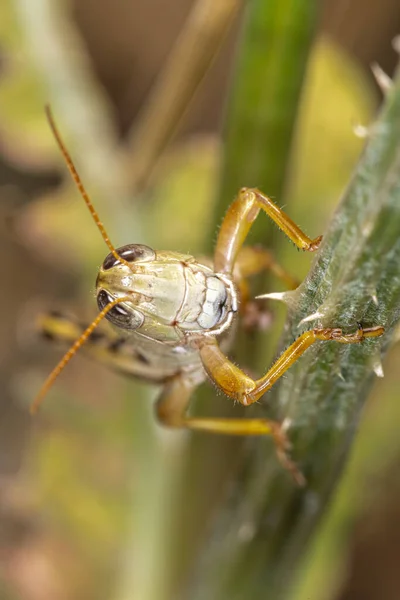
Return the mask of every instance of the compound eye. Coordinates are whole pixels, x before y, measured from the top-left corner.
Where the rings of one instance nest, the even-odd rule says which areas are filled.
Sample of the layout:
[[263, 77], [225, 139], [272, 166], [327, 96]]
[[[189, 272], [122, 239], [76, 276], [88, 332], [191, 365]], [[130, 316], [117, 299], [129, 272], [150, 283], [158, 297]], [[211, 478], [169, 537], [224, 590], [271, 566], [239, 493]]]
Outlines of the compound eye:
[[[156, 256], [154, 251], [149, 247], [145, 245], [137, 244], [130, 244], [119, 248], [115, 250], [125, 261], [132, 262], [142, 262], [155, 260]], [[107, 270], [121, 263], [117, 261], [112, 253], [109, 253], [103, 263], [102, 270]]]
[[[116, 326], [126, 330], [135, 330], [143, 324], [144, 316], [139, 312], [130, 307], [128, 308], [122, 304], [116, 304], [106, 315], [106, 319]], [[100, 311], [104, 309], [108, 304], [114, 300], [110, 294], [104, 290], [100, 290], [97, 296], [97, 301]]]

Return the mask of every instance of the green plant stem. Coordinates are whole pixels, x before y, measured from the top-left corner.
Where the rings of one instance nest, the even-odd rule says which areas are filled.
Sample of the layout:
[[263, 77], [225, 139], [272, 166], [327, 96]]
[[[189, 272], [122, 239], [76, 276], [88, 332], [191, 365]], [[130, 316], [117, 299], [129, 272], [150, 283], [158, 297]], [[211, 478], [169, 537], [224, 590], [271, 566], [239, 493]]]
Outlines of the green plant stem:
[[379, 374], [381, 353], [387, 349], [400, 314], [400, 79], [398, 74], [377, 121], [370, 128], [370, 138], [353, 178], [325, 236], [324, 241], [308, 277], [290, 299], [288, 328], [284, 341], [285, 346], [307, 328], [335, 326], [353, 332], [359, 322], [367, 326], [378, 324], [385, 325], [386, 333], [382, 339], [368, 340], [361, 344], [347, 347], [331, 342], [319, 344], [308, 351], [267, 398], [270, 411], [264, 402], [258, 412], [270, 415], [274, 406], [276, 418], [290, 417], [290, 438], [293, 444], [292, 454], [306, 476], [307, 486], [303, 489], [296, 488], [287, 474], [276, 468], [275, 458], [267, 444], [250, 442], [242, 470], [214, 530], [213, 542], [206, 552], [202, 566], [197, 572], [197, 598], [266, 599], [284, 598], [310, 539], [338, 483], [372, 381], [373, 367]]

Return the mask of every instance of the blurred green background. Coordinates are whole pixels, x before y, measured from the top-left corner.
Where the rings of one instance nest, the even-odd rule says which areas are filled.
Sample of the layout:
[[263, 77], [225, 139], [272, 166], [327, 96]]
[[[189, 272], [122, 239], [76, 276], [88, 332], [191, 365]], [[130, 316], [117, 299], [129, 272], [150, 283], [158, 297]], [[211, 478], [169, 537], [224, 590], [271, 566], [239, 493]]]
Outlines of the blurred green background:
[[[115, 1], [78, 0], [74, 2], [3, 0], [0, 5], [0, 236], [1, 251], [0, 372], [1, 385], [0, 460], [0, 600], [97, 599], [169, 600], [177, 597], [185, 585], [208, 520], [223, 497], [223, 485], [199, 493], [187, 504], [179, 504], [182, 497], [191, 498], [183, 464], [189, 436], [160, 429], [153, 421], [152, 402], [158, 390], [123, 380], [81, 355], [72, 361], [33, 422], [26, 409], [62, 351], [38, 338], [34, 322], [39, 312], [55, 308], [89, 322], [95, 313], [94, 286], [96, 271], [107, 251], [65, 171], [44, 116], [43, 105], [50, 100], [58, 122], [87, 187], [115, 245], [134, 242], [199, 254], [215, 240], [214, 205], [223, 148], [222, 123], [242, 16], [239, 12], [226, 40], [166, 151], [154, 167], [147, 189], [132, 195], [130, 140], [150, 88], [190, 10], [189, 0]], [[400, 8], [396, 0], [371, 0], [367, 6], [360, 0], [320, 1], [320, 17], [306, 75], [293, 147], [292, 167], [286, 184], [290, 215], [312, 235], [323, 232], [364, 144], [354, 134], [354, 126], [370, 124], [382, 98], [368, 67], [375, 60], [390, 74], [397, 60], [390, 42], [400, 30]], [[385, 379], [376, 382], [348, 468], [294, 584], [291, 600], [393, 600], [400, 597], [400, 443], [397, 431], [400, 348], [394, 346], [385, 362]], [[276, 252], [289, 271], [304, 277], [310, 261], [285, 242]], [[284, 317], [280, 308], [270, 304], [276, 339]], [[229, 401], [218, 397], [219, 410], [226, 411]], [[193, 527], [182, 531], [189, 512]], [[198, 470], [207, 470], [199, 455]]]

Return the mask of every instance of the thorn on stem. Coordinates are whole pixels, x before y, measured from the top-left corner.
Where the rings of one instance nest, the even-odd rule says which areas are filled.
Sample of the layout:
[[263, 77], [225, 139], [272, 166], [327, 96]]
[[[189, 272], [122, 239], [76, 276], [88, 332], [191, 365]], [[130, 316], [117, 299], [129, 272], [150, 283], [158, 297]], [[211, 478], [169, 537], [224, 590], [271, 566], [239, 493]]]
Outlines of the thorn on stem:
[[300, 321], [299, 326], [300, 326], [311, 321], [324, 317], [324, 313], [319, 311], [314, 312], [316, 313], [311, 314], [304, 318]]
[[400, 35], [398, 35], [394, 37], [392, 41], [392, 46], [396, 53], [400, 55]]
[[371, 64], [371, 70], [378, 85], [384, 95], [386, 95], [390, 90], [393, 84], [392, 80], [387, 73], [385, 73], [381, 67], [375, 62]]
[[365, 139], [369, 137], [370, 133], [370, 128], [362, 125], [360, 124], [355, 124], [353, 127], [353, 131], [356, 136], [357, 137], [361, 139]]
[[255, 298], [259, 300], [260, 299], [268, 299], [277, 300], [282, 302], [286, 304], [290, 304], [290, 302], [292, 299], [293, 293], [289, 291], [285, 291], [287, 292], [281, 292], [269, 293], [256, 296]]
[[374, 356], [374, 361], [372, 367], [374, 372], [377, 377], [382, 378], [384, 377], [384, 373], [383, 366], [381, 361], [380, 356], [376, 356], [375, 358]]

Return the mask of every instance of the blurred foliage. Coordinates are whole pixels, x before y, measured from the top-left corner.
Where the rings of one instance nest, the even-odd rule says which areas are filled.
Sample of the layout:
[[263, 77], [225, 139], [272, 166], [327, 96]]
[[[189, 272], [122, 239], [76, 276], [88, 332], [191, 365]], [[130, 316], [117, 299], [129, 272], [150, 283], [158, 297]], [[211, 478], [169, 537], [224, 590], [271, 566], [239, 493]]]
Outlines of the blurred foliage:
[[38, 75], [36, 67], [29, 59], [29, 52], [12, 3], [7, 0], [0, 4], [0, 34], [2, 58], [1, 73], [0, 116], [2, 125], [1, 130], [3, 145], [12, 149], [12, 153], [23, 163], [32, 162], [37, 165], [46, 164], [52, 156], [56, 155], [54, 143], [48, 132], [47, 122], [43, 119], [43, 100], [46, 96], [45, 88]]

